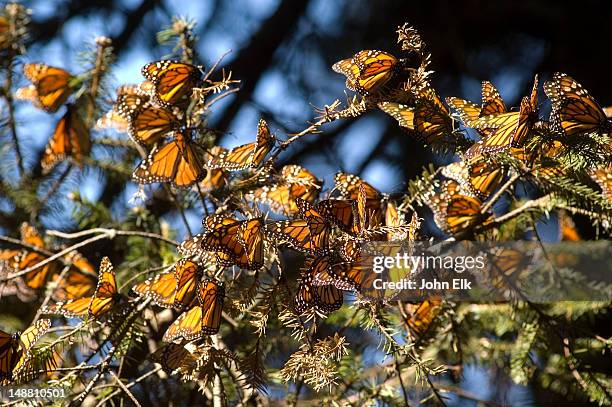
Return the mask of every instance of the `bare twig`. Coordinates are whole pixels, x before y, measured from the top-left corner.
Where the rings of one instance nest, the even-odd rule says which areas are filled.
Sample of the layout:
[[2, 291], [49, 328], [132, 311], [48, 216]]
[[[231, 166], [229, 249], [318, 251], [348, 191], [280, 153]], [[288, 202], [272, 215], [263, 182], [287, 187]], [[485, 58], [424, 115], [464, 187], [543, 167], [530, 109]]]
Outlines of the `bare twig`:
[[205, 110], [208, 109], [217, 102], [223, 99], [224, 98], [229, 96], [240, 91], [240, 88], [233, 88], [216, 96], [206, 103], [204, 107]]
[[500, 225], [518, 216], [529, 209], [541, 207], [545, 206], [549, 204], [551, 199], [551, 195], [549, 194], [537, 199], [528, 201], [524, 204], [517, 208], [505, 214], [493, 219], [489, 222], [484, 225], [483, 224], [483, 228], [489, 228]]
[[485, 214], [497, 201], [506, 190], [511, 187], [514, 182], [520, 178], [521, 174], [515, 173], [482, 207], [480, 213]]
[[65, 239], [73, 239], [89, 235], [102, 233], [105, 234], [111, 234], [114, 236], [138, 236], [162, 241], [171, 245], [178, 246], [178, 242], [155, 233], [140, 231], [128, 231], [115, 229], [99, 228], [96, 228], [74, 233], [66, 233], [54, 230], [48, 230], [46, 233], [51, 236], [59, 237]]
[[113, 377], [115, 377], [117, 385], [121, 388], [121, 389], [132, 401], [137, 407], [141, 407], [141, 405], [135, 397], [121, 380], [121, 378], [117, 376], [114, 371], [111, 370], [110, 372]]
[[[147, 378], [161, 370], [163, 368], [160, 366], [156, 366], [155, 368], [127, 384], [125, 384], [125, 388], [128, 389], [139, 383]], [[101, 400], [95, 407], [106, 405], [104, 404], [122, 391], [123, 390], [116, 390]]]

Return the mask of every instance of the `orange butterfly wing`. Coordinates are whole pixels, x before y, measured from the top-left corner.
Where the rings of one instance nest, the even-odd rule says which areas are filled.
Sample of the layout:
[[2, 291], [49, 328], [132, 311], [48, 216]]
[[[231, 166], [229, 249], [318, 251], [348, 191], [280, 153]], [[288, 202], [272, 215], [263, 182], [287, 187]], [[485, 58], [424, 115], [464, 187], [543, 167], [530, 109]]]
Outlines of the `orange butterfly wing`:
[[275, 139], [271, 133], [265, 120], [260, 119], [258, 126], [258, 132], [255, 142], [242, 145], [220, 153], [210, 159], [207, 165], [209, 169], [214, 169], [223, 168], [231, 171], [242, 170], [249, 167], [256, 168], [262, 163], [268, 153], [274, 145]]
[[142, 297], [152, 298], [151, 299], [153, 303], [162, 307], [169, 308], [174, 306], [177, 281], [174, 273], [174, 271], [159, 274], [152, 278], [150, 278], [139, 284], [135, 285], [132, 289], [135, 293]]
[[48, 112], [55, 112], [65, 103], [72, 92], [69, 82], [72, 78], [71, 74], [63, 69], [50, 66], [43, 64], [25, 64], [23, 69], [25, 75], [32, 83], [31, 87], [18, 90], [16, 97], [30, 100], [38, 107]]
[[67, 112], [59, 121], [51, 138], [45, 150], [41, 163], [44, 172], [47, 173], [59, 162], [70, 156], [76, 164], [82, 165], [83, 161], [83, 157], [90, 153], [92, 144], [89, 131], [79, 114], [74, 106], [68, 106]]
[[134, 181], [140, 184], [144, 184], [164, 182], [170, 182], [176, 187], [188, 187], [205, 178], [207, 171], [200, 158], [204, 156], [204, 150], [198, 145], [190, 141], [181, 133], [175, 133], [175, 139], [158, 148], [154, 148], [150, 153], [147, 159], [142, 162], [135, 170], [132, 177]]
[[142, 74], [154, 85], [154, 94], [153, 98], [156, 103], [164, 107], [169, 107], [176, 104], [185, 96], [190, 95], [194, 87], [198, 85], [202, 77], [202, 73], [199, 67], [178, 61], [170, 60], [162, 60], [145, 65], [142, 69]]
[[186, 306], [192, 302], [196, 295], [197, 286], [202, 275], [202, 272], [197, 264], [191, 260], [181, 259], [176, 264], [174, 268], [174, 275], [176, 287], [176, 292], [173, 303], [174, 307], [180, 309]]
[[198, 293], [198, 302], [193, 307], [179, 316], [170, 326], [165, 333], [163, 339], [166, 342], [172, 342], [182, 337], [186, 340], [193, 340], [199, 338], [203, 335], [212, 335], [217, 333], [220, 327], [223, 306], [224, 294], [224, 288], [212, 280], [209, 280], [201, 283]]
[[88, 314], [96, 318], [97, 319], [112, 309], [118, 302], [120, 298], [117, 288], [114, 269], [108, 257], [104, 257], [102, 260], [99, 271], [98, 285], [88, 308]]

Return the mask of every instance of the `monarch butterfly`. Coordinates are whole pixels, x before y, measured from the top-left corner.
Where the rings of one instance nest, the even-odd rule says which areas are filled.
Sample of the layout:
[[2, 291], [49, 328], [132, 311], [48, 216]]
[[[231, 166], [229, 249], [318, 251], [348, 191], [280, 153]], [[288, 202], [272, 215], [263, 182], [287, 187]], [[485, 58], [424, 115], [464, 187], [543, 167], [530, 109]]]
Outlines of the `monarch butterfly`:
[[501, 183], [504, 177], [505, 171], [503, 166], [497, 163], [490, 163], [483, 159], [468, 162], [469, 169], [468, 167], [469, 180], [468, 184], [472, 192], [481, 200], [486, 200], [497, 188]]
[[217, 251], [217, 259], [222, 265], [227, 266], [234, 264], [242, 268], [257, 270], [263, 266], [264, 243], [263, 234], [263, 221], [258, 218], [242, 221], [220, 215], [213, 215], [208, 217], [203, 221], [208, 231], [201, 239], [201, 245], [204, 250], [213, 251]]
[[471, 127], [471, 124], [479, 119], [482, 108], [481, 106], [475, 103], [456, 97], [447, 97], [446, 100], [449, 106], [451, 106], [459, 116], [461, 120], [467, 127]]
[[115, 273], [108, 257], [104, 257], [101, 262], [97, 286], [93, 296], [76, 299], [71, 299], [65, 302], [59, 302], [53, 305], [43, 308], [43, 313], [48, 314], [56, 314], [68, 317], [83, 317], [87, 315], [92, 316], [97, 319], [109, 311], [122, 300], [122, 296], [117, 290], [117, 286], [115, 277]]
[[404, 128], [408, 130], [409, 134], [416, 136], [414, 120], [415, 114], [415, 107], [410, 106], [394, 102], [381, 102], [377, 104], [381, 110], [388, 114], [398, 121], [399, 125]]
[[176, 264], [173, 270], [176, 284], [176, 291], [174, 295], [174, 308], [181, 309], [193, 302], [197, 294], [198, 287], [203, 273], [201, 268], [193, 261], [185, 259], [181, 259]]
[[93, 295], [97, 284], [96, 275], [93, 267], [85, 257], [75, 251], [66, 256], [66, 260], [72, 263], [68, 271], [62, 275], [58, 274], [54, 280], [57, 286], [53, 293], [53, 299], [57, 301], [66, 301], [70, 299], [76, 299]]
[[403, 226], [405, 225], [405, 219], [404, 214], [399, 212], [397, 206], [394, 202], [387, 202], [385, 213], [385, 224], [387, 232], [386, 239], [387, 237], [387, 241], [402, 241], [408, 239], [408, 233]]
[[565, 74], [556, 72], [553, 76], [553, 79], [544, 84], [544, 89], [546, 94], [552, 102], [552, 110], [550, 116], [551, 123], [554, 130], [569, 137], [577, 134], [594, 133], [606, 134], [612, 131], [612, 124], [601, 107], [588, 92], [578, 83], [572, 78]]
[[360, 187], [362, 184], [365, 191], [366, 198], [369, 200], [378, 200], [382, 199], [382, 194], [370, 184], [355, 175], [343, 172], [339, 172], [334, 176], [335, 188], [340, 191], [342, 197], [345, 198], [356, 200], [358, 196]]
[[486, 200], [501, 183], [505, 174], [505, 170], [503, 166], [498, 163], [488, 161], [483, 157], [479, 156], [474, 159], [456, 162], [448, 165], [442, 169], [442, 175], [459, 183], [461, 187], [461, 193], [465, 195], [476, 197], [482, 200]]
[[383, 194], [380, 192], [370, 184], [355, 175], [342, 172], [338, 172], [334, 177], [335, 187], [340, 192], [341, 198], [350, 199], [356, 201], [359, 199], [360, 189], [363, 185], [363, 192], [365, 195], [365, 204], [366, 210], [371, 218], [370, 223], [372, 225], [380, 225], [383, 221], [384, 214], [382, 210], [382, 202]]
[[434, 91], [429, 91], [417, 100], [416, 106], [412, 107], [394, 102], [382, 102], [378, 104], [379, 108], [396, 119], [401, 126], [408, 129], [409, 133], [421, 142], [431, 145], [442, 143], [451, 143], [454, 141], [449, 137], [454, 131], [448, 109], [444, 105]]
[[387, 52], [376, 50], [362, 50], [357, 53], [351, 58], [341, 60], [335, 63], [332, 68], [335, 72], [343, 74], [346, 78], [346, 87], [352, 91], [356, 91], [363, 95], [367, 95], [375, 93], [379, 90], [398, 73], [401, 62], [395, 57]]
[[147, 64], [142, 69], [143, 76], [153, 84], [154, 90], [152, 93], [153, 101], [157, 104], [167, 108], [177, 103], [185, 96], [189, 96], [193, 88], [199, 85], [202, 79], [202, 74], [201, 67], [173, 60], [162, 60]]
[[519, 281], [519, 274], [528, 269], [531, 262], [530, 257], [520, 250], [507, 247], [501, 247], [495, 249], [490, 253], [487, 270], [489, 274], [489, 278], [494, 289], [499, 290], [504, 294], [508, 294], [512, 290], [517, 290], [515, 283]]
[[[481, 86], [482, 94], [482, 104], [478, 105], [474, 103], [460, 98], [450, 97], [446, 99], [448, 104], [458, 113], [461, 120], [466, 126], [471, 127], [476, 126], [480, 131], [480, 133], [486, 135], [490, 133], [485, 126], [490, 125], [494, 128], [502, 126], [505, 120], [513, 121], [516, 114], [507, 115], [507, 110], [505, 104], [498, 91], [491, 82], [483, 81]], [[478, 119], [485, 118], [482, 120]]]
[[160, 364], [166, 373], [171, 374], [178, 369], [183, 369], [187, 371], [193, 371], [197, 362], [196, 356], [189, 350], [185, 346], [173, 343], [171, 343], [156, 350], [151, 356], [152, 361]]
[[255, 142], [242, 145], [221, 153], [210, 159], [207, 165], [209, 169], [223, 168], [231, 171], [240, 170], [250, 167], [253, 168], [258, 167], [263, 161], [265, 157], [272, 148], [276, 138], [271, 134], [268, 126], [265, 120], [261, 119], [259, 120], [257, 136]]
[[353, 261], [359, 257], [361, 253], [361, 240], [352, 238], [341, 238], [336, 242], [336, 251], [340, 256], [341, 259], [345, 261]]
[[345, 232], [352, 234], [358, 234], [360, 231], [358, 222], [359, 216], [357, 212], [356, 201], [347, 199], [327, 199], [316, 203], [314, 207], [326, 220], [336, 225]]
[[[527, 137], [533, 128], [538, 119], [537, 93], [538, 79], [536, 75], [530, 97], [524, 97], [521, 102], [520, 109], [518, 114], [514, 113], [504, 113], [497, 115], [487, 116], [478, 120], [482, 123], [480, 124], [473, 124], [473, 128], [482, 128], [497, 127], [494, 131], [470, 147], [466, 153], [466, 157], [471, 158], [479, 155], [488, 154], [493, 154], [508, 150], [512, 147], [517, 148], [522, 147]], [[502, 124], [499, 126], [492, 125], [498, 122]], [[516, 116], [509, 116], [513, 114]]]
[[180, 117], [171, 110], [154, 106], [150, 100], [150, 94], [143, 88], [143, 84], [138, 85], [128, 85], [122, 86], [117, 89], [117, 99], [114, 107], [112, 111], [119, 117], [119, 121], [125, 122], [125, 128], [134, 141], [144, 146], [150, 146], [156, 143], [165, 135], [180, 128]]
[[135, 112], [129, 121], [128, 133], [135, 142], [144, 146], [151, 146], [157, 142], [166, 135], [179, 130], [182, 125], [178, 116], [170, 110], [156, 107], [150, 104], [147, 104]]
[[418, 96], [414, 113], [414, 127], [417, 135], [417, 139], [426, 144], [432, 145], [442, 143], [451, 143], [454, 141], [449, 137], [454, 131], [452, 122], [449, 111], [433, 88], [428, 88], [421, 91]]
[[328, 250], [331, 226], [322, 214], [314, 207], [310, 204], [298, 198], [296, 201], [302, 219], [281, 221], [273, 222], [267, 225], [266, 232], [281, 243], [286, 243], [291, 247], [302, 252], [317, 255], [325, 254]]
[[340, 308], [343, 303], [343, 292], [331, 284], [317, 285], [313, 285], [313, 273], [320, 273], [322, 269], [328, 265], [328, 258], [325, 256], [314, 260], [308, 259], [305, 265], [305, 269], [302, 273], [298, 285], [298, 290], [294, 298], [294, 309], [297, 314], [302, 314], [307, 310], [314, 307], [325, 313], [330, 313]]
[[197, 301], [192, 308], [180, 315], [171, 325], [164, 334], [163, 339], [166, 342], [173, 342], [181, 337], [189, 341], [199, 338], [203, 335], [211, 335], [215, 334], [219, 331], [225, 294], [223, 286], [212, 280], [208, 280], [201, 283], [197, 295]]
[[330, 270], [332, 258], [330, 254], [326, 254], [315, 258], [308, 258], [306, 262], [308, 273], [312, 279], [310, 281], [312, 286], [317, 286], [333, 284], [333, 280], [330, 274]]
[[241, 268], [253, 270], [259, 270], [263, 265], [264, 246], [263, 231], [263, 223], [261, 219], [252, 219], [246, 221], [240, 222], [234, 230], [228, 233], [228, 238], [229, 246], [234, 248], [234, 250], [225, 251], [223, 246], [220, 246], [221, 249], [216, 252], [218, 265], [226, 266], [236, 265]]
[[146, 184], [162, 182], [171, 182], [176, 188], [188, 187], [201, 180], [206, 176], [207, 171], [201, 160], [205, 153], [204, 149], [181, 132], [173, 132], [173, 139], [160, 147], [155, 147], [150, 153], [147, 159], [140, 163], [133, 173], [132, 177], [134, 181], [140, 184]]
[[[209, 169], [207, 174], [205, 178], [200, 182], [200, 187], [203, 192], [208, 192], [219, 189], [223, 187], [227, 184], [228, 180], [228, 172], [223, 169]], [[209, 151], [208, 157], [213, 157], [217, 156], [222, 153], [226, 150], [219, 146], [213, 146]], [[205, 161], [208, 162], [209, 158], [206, 158]]]
[[208, 254], [202, 247], [202, 239], [204, 238], [204, 234], [196, 234], [191, 238], [184, 241], [177, 247], [177, 252], [183, 257], [204, 257]]
[[429, 328], [431, 324], [440, 311], [441, 305], [441, 300], [433, 299], [429, 299], [415, 304], [409, 303], [405, 304], [403, 309], [406, 314], [405, 321], [412, 334], [419, 335], [423, 335]]
[[483, 81], [481, 86], [482, 96], [482, 105], [480, 113], [480, 117], [500, 114], [508, 112], [507, 111], [505, 104], [498, 91], [492, 83], [488, 81]]
[[353, 261], [347, 262], [341, 262], [331, 265], [330, 270], [330, 275], [332, 278], [334, 286], [339, 289], [362, 292], [362, 289], [369, 288], [366, 282], [368, 276], [372, 276], [373, 272], [372, 271], [373, 258], [370, 254], [362, 253]]
[[149, 99], [149, 94], [145, 93], [140, 86], [128, 86], [119, 88], [116, 106], [117, 113], [122, 117], [128, 121], [128, 132], [134, 141], [144, 146], [149, 146], [155, 144], [165, 135], [181, 128], [181, 115], [175, 110], [156, 106], [151, 103]]
[[602, 190], [602, 194], [607, 200], [612, 202], [612, 166], [608, 166], [607, 168], [601, 168], [593, 170], [589, 172], [590, 177], [599, 185]]
[[362, 191], [358, 196], [358, 200], [334, 199], [323, 200], [317, 203], [314, 207], [326, 220], [338, 226], [341, 230], [354, 236], [364, 237], [367, 234], [369, 238], [373, 238], [377, 236], [378, 231], [374, 230], [380, 226], [381, 219], [380, 214], [370, 210], [367, 206], [367, 201], [364, 187], [360, 186]]
[[0, 384], [5, 385], [15, 380], [20, 374], [26, 366], [31, 357], [31, 349], [36, 342], [44, 335], [51, 325], [50, 319], [40, 319], [22, 333], [9, 334], [0, 330]]
[[366, 206], [367, 198], [364, 184], [360, 184], [358, 196], [356, 201], [357, 217], [355, 224], [356, 224], [356, 233], [360, 235], [364, 234], [366, 230], [380, 225], [370, 225], [371, 218], [370, 217]]
[[57, 163], [71, 156], [73, 161], [82, 166], [84, 156], [89, 154], [92, 146], [89, 129], [86, 126], [74, 105], [68, 105], [67, 110], [58, 123], [50, 140], [45, 150], [41, 163], [44, 173], [48, 173]]
[[456, 234], [465, 230], [477, 223], [485, 216], [480, 213], [482, 202], [477, 198], [459, 194], [459, 185], [456, 181], [449, 180], [442, 184], [441, 192], [433, 196], [430, 206], [434, 214], [434, 220], [437, 226], [446, 233]]
[[121, 132], [127, 132], [129, 125], [129, 120], [134, 111], [149, 100], [149, 95], [143, 91], [139, 85], [123, 85], [117, 88], [117, 99], [111, 110], [110, 110], [96, 121], [95, 129], [113, 128]]
[[139, 85], [122, 85], [117, 88], [117, 98], [114, 107], [120, 116], [127, 120], [131, 120], [136, 112], [143, 107], [149, 104], [150, 100], [150, 93], [143, 89], [142, 83]]
[[[447, 102], [456, 110], [464, 124], [469, 127], [476, 129], [485, 137], [491, 134], [493, 130], [508, 126], [512, 126], [520, 118], [520, 112], [508, 112], [504, 102], [496, 88], [490, 82], [482, 81], [482, 106], [459, 98], [447, 98]], [[537, 109], [537, 75], [530, 99], [531, 106], [534, 111]]]
[[175, 295], [177, 287], [177, 283], [174, 271], [157, 274], [154, 278], [150, 278], [132, 287], [132, 289], [138, 296], [151, 298], [152, 303], [166, 308], [170, 308], [174, 306]]
[[230, 266], [234, 264], [232, 260], [239, 258], [244, 256], [245, 250], [238, 237], [242, 222], [232, 217], [218, 214], [206, 217], [203, 221], [205, 232], [200, 240], [201, 250], [216, 252], [218, 262], [225, 266]]
[[280, 180], [276, 184], [259, 188], [247, 195], [248, 199], [268, 205], [272, 211], [285, 214], [292, 215], [298, 211], [296, 201], [297, 197], [310, 203], [314, 203], [318, 196], [323, 183], [313, 174], [303, 167], [296, 165], [286, 165], [281, 169]]
[[16, 98], [30, 101], [37, 107], [51, 113], [56, 112], [68, 99], [73, 90], [69, 84], [73, 78], [71, 74], [63, 69], [54, 67], [44, 64], [25, 64], [23, 69], [26, 77], [33, 84], [28, 87], [19, 89], [16, 93]]
[[142, 283], [136, 285], [131, 289], [137, 294], [151, 299], [154, 304], [167, 308], [173, 307], [179, 309], [191, 304], [196, 294], [196, 288], [202, 275], [202, 271], [196, 263], [187, 259], [180, 259], [173, 267], [171, 271], [159, 274], [152, 279], [148, 279]]

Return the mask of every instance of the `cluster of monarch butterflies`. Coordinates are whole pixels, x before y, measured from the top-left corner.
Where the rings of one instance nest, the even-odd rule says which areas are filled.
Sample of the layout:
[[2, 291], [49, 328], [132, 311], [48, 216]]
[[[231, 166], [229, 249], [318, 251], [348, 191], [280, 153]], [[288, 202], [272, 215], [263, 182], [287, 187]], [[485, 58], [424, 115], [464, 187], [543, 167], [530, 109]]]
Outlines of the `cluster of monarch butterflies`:
[[[92, 294], [96, 285], [95, 272], [93, 267], [85, 257], [75, 251], [64, 256], [64, 262], [70, 265], [67, 271], [62, 272], [63, 264], [58, 261], [53, 261], [25, 273], [21, 280], [27, 290], [41, 290], [45, 288], [48, 282], [53, 282], [56, 287], [52, 294], [53, 298], [59, 300], [67, 300]], [[24, 271], [45, 260], [46, 256], [36, 251], [25, 249], [19, 250], [8, 249], [0, 251], [0, 260], [8, 269], [16, 271]], [[21, 226], [21, 240], [25, 243], [36, 248], [43, 250], [47, 249], [43, 239], [36, 229], [24, 222]], [[3, 293], [4, 287], [0, 287], [0, 297]]]
[[[133, 172], [133, 180], [140, 184], [169, 183], [176, 187], [222, 188], [233, 171], [259, 169], [268, 174], [267, 182], [247, 190], [243, 198], [252, 205], [262, 205], [288, 219], [271, 221], [244, 212], [238, 215], [229, 210], [204, 218], [204, 232], [184, 241], [179, 248], [180, 259], [167, 270], [131, 287], [133, 295], [149, 299], [153, 305], [176, 310], [178, 315], [162, 337], [169, 344], [153, 356], [173, 371], [173, 360], [190, 357], [182, 344], [220, 331], [226, 290], [216, 271], [232, 266], [255, 271], [267, 265], [271, 248], [285, 245], [307, 257], [297, 283], [292, 309], [299, 315], [311, 310], [329, 313], [341, 308], [346, 290], [368, 298], [372, 292], [373, 275], [369, 270], [371, 253], [362, 251], [362, 243], [370, 241], [400, 241], [408, 239], [409, 227], [393, 200], [354, 175], [339, 172], [334, 179], [339, 196], [318, 199], [324, 183], [306, 168], [288, 164], [272, 175], [264, 164], [276, 141], [264, 119], [260, 120], [255, 141], [229, 149], [201, 146], [185, 112], [195, 89], [206, 85], [202, 67], [169, 59], [148, 64], [141, 69], [146, 80], [138, 86], [120, 86], [113, 109], [97, 122], [100, 127], [110, 125], [127, 132], [133, 141], [149, 151]], [[448, 106], [454, 109], [465, 127], [476, 129], [481, 139], [465, 150], [461, 161], [446, 166], [441, 173], [447, 179], [430, 201], [435, 221], [441, 229], [454, 235], [488, 219], [489, 215], [481, 209], [505, 179], [508, 170], [494, 159], [498, 153], [508, 153], [531, 167], [543, 165], [541, 157], [553, 159], [562, 152], [566, 141], [591, 134], [610, 135], [612, 124], [601, 107], [577, 82], [565, 74], [556, 74], [543, 87], [554, 108], [545, 127], [538, 114], [537, 77], [530, 95], [523, 98], [518, 111], [509, 111], [493, 84], [483, 81], [481, 105], [458, 98], [446, 98], [446, 103], [425, 80], [408, 91], [399, 88], [413, 77], [406, 61], [384, 51], [364, 50], [333, 65], [333, 70], [346, 76], [346, 87], [374, 101], [376, 106], [396, 119], [407, 132], [426, 144], [454, 144], [459, 135]], [[119, 292], [111, 260], [103, 257], [96, 280], [92, 266], [76, 252], [66, 259], [72, 266], [60, 276], [61, 263], [51, 262], [22, 276], [27, 287], [36, 291], [52, 280], [58, 284], [51, 303], [42, 309], [44, 314], [100, 319], [130, 300]], [[31, 85], [18, 91], [17, 96], [52, 114], [65, 105], [67, 110], [58, 123], [41, 161], [46, 172], [68, 156], [79, 165], [93, 148], [88, 126], [74, 103], [68, 103], [80, 83], [80, 78], [60, 68], [39, 64], [26, 64], [23, 70]], [[0, 381], [11, 381], [27, 364], [33, 344], [49, 329], [50, 320], [40, 320], [21, 334], [0, 333]], [[417, 335], [425, 332], [439, 311], [441, 301], [434, 299], [406, 305], [403, 310], [407, 326]], [[46, 258], [38, 250], [0, 251], [0, 259], [15, 270], [25, 270]], [[589, 173], [612, 201], [610, 168], [596, 168]], [[535, 154], [525, 149], [533, 132], [546, 130], [552, 141]], [[31, 226], [22, 226], [22, 241], [44, 251], [44, 241]], [[501, 268], [508, 274], [515, 271], [514, 257], [510, 256]], [[541, 175], [563, 173], [562, 167], [542, 167]], [[0, 18], [0, 39], [6, 25]]]
[[[207, 216], [203, 221], [204, 231], [182, 243], [178, 250], [182, 257], [169, 272], [164, 272], [134, 287], [133, 292], [151, 299], [154, 304], [183, 311], [164, 334], [164, 341], [190, 340], [218, 332], [221, 320], [225, 288], [202, 270], [214, 263], [219, 268], [234, 266], [248, 270], [260, 270], [266, 263], [266, 254], [272, 245], [286, 245], [306, 256], [306, 264], [300, 275], [293, 307], [299, 315], [312, 308], [327, 313], [337, 310], [343, 303], [343, 290], [359, 291], [366, 290], [372, 276], [367, 271], [367, 263], [360, 252], [360, 243], [375, 238], [393, 238], [405, 224], [394, 203], [386, 201], [383, 195], [369, 184], [353, 175], [342, 173], [336, 174], [336, 189], [341, 192], [341, 197], [315, 201], [322, 183], [307, 170], [293, 164], [280, 171], [289, 177], [280, 178], [277, 184], [256, 189], [249, 196], [253, 201], [290, 216], [290, 220], [266, 221], [259, 216], [240, 220], [233, 214], [219, 214]], [[332, 237], [343, 235], [343, 243], [334, 247]]]
[[[566, 170], [553, 160], [563, 153], [565, 146], [579, 138], [595, 134], [609, 136], [612, 131], [612, 122], [600, 106], [578, 82], [564, 74], [556, 73], [551, 80], [544, 84], [544, 90], [552, 103], [552, 111], [548, 122], [541, 121], [538, 112], [538, 82], [536, 78], [530, 95], [523, 98], [518, 111], [509, 111], [496, 88], [488, 81], [482, 82], [482, 104], [453, 97], [446, 98], [447, 102], [457, 113], [464, 126], [476, 130], [481, 138], [464, 151], [462, 159], [443, 168], [441, 173], [448, 179], [442, 183], [441, 190], [431, 198], [430, 205], [437, 225], [447, 233], [456, 234], [487, 220], [488, 214], [482, 213], [483, 203], [495, 192], [507, 175], [507, 168], [495, 160], [497, 154], [506, 153], [523, 162], [526, 167], [536, 169], [534, 173], [543, 178], [565, 175]], [[435, 91], [426, 82], [415, 91], [413, 104], [407, 105], [389, 99], [378, 102], [378, 107], [396, 119], [400, 125], [419, 140], [431, 145], [451, 143], [457, 134], [450, 111]], [[347, 87], [366, 95], [378, 92], [397, 72], [397, 59], [384, 51], [361, 51], [351, 59], [341, 60], [333, 68], [347, 77]], [[608, 200], [612, 200], [611, 167], [603, 167], [590, 170], [589, 174], [600, 187]], [[529, 139], [536, 131], [543, 132], [549, 136], [550, 141], [535, 151], [527, 149]]]
[[84, 158], [90, 154], [92, 146], [90, 132], [75, 102], [67, 103], [69, 99], [79, 85], [79, 79], [63, 69], [44, 64], [28, 63], [23, 66], [23, 71], [26, 78], [31, 82], [30, 86], [18, 89], [15, 95], [17, 99], [31, 101], [35, 107], [39, 108], [48, 113], [54, 113], [65, 105], [67, 110], [58, 122], [52, 135], [47, 145], [41, 161], [42, 168], [45, 173], [49, 172], [55, 165], [68, 158], [78, 165], [82, 165]]
[[260, 166], [276, 141], [264, 120], [260, 120], [255, 141], [229, 149], [216, 146], [206, 149], [194, 138], [194, 131], [185, 112], [194, 89], [205, 85], [205, 77], [201, 67], [172, 60], [164, 60], [147, 64], [141, 70], [146, 79], [141, 85], [120, 86], [117, 91], [117, 99], [113, 108], [98, 123], [99, 127], [112, 126], [120, 130], [126, 130], [132, 140], [149, 151], [148, 156], [135, 168], [132, 178], [138, 184], [169, 183], [178, 188], [186, 188], [198, 184], [198, 188], [205, 190], [220, 188], [226, 183], [226, 171], [237, 171]]

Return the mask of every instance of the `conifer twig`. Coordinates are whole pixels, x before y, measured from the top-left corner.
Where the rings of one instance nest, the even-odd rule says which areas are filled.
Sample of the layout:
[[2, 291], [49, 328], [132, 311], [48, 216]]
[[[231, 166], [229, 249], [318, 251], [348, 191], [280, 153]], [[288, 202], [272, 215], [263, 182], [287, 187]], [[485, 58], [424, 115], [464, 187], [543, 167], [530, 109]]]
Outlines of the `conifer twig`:
[[[17, 166], [20, 178], [22, 179], [25, 173], [22, 156], [19, 143], [19, 139], [17, 133], [14, 106], [14, 101], [12, 93], [15, 50], [13, 46], [10, 46], [8, 51], [7, 62], [7, 74], [3, 94], [3, 96], [6, 102], [8, 113], [8, 122], [11, 136], [15, 151]], [[9, 32], [16, 32], [15, 19], [12, 15], [9, 19]]]
[[45, 207], [50, 198], [57, 192], [61, 185], [69, 175], [73, 168], [72, 162], [68, 162], [67, 166], [59, 177], [55, 181], [46, 193], [44, 197], [40, 200], [35, 209], [32, 213], [31, 218], [31, 223], [34, 223], [35, 219], [37, 219], [41, 209]]

